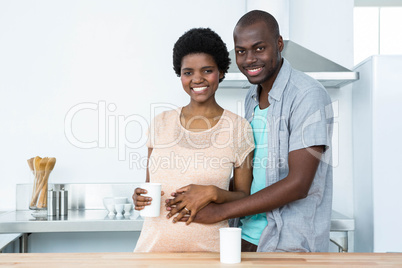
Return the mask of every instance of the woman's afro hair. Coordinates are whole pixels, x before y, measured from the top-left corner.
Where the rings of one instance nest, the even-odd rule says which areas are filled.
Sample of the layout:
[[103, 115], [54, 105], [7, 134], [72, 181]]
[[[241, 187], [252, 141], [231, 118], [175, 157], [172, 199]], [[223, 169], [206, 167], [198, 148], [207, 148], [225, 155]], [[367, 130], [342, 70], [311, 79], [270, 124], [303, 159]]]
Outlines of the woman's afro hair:
[[[174, 46], [173, 51], [173, 68], [178, 77], [182, 76], [181, 75], [181, 68], [182, 58], [190, 54], [203, 53], [211, 55], [214, 59], [216, 63], [219, 70], [224, 74], [228, 71], [231, 60], [230, 60], [226, 45], [222, 40], [218, 34], [208, 28], [193, 28], [183, 34], [177, 41]], [[220, 83], [223, 80], [225, 76], [219, 80]]]

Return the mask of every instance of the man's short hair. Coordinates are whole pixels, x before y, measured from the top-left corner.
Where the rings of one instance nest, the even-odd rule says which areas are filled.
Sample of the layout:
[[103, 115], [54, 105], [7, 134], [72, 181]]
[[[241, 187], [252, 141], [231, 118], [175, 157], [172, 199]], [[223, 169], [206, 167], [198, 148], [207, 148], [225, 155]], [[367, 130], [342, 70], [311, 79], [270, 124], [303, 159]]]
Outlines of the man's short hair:
[[279, 30], [279, 26], [276, 19], [269, 13], [261, 10], [252, 10], [241, 17], [236, 25], [236, 26], [243, 27], [249, 26], [254, 24], [258, 22], [264, 22], [271, 31], [273, 31], [275, 38], [279, 37], [280, 33]]

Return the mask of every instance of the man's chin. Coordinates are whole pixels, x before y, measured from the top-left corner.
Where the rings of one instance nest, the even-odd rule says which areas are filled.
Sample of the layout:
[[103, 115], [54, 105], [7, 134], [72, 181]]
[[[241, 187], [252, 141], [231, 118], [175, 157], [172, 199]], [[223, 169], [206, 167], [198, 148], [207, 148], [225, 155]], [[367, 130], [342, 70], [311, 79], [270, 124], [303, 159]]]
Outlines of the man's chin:
[[248, 82], [254, 85], [257, 85], [262, 83], [266, 80], [256, 77], [247, 77]]

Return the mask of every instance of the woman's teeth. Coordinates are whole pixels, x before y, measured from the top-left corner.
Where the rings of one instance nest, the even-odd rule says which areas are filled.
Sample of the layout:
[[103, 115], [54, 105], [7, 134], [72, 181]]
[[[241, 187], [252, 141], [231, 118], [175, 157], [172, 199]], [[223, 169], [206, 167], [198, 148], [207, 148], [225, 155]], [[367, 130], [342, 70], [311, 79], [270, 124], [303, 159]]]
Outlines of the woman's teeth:
[[204, 90], [208, 87], [194, 87], [192, 88], [195, 92], [199, 92]]

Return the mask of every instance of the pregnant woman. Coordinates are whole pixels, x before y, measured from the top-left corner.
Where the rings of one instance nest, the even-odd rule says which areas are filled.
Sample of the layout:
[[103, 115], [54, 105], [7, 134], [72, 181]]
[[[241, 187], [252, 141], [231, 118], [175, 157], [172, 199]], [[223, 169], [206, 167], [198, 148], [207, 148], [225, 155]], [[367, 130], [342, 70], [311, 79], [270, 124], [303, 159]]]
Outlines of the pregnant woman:
[[[178, 39], [173, 50], [173, 63], [175, 72], [181, 79], [182, 87], [191, 99], [188, 105], [162, 113], [155, 117], [150, 126], [148, 141], [148, 163], [146, 182], [161, 183], [163, 193], [172, 193], [179, 189], [186, 189], [179, 193], [185, 195], [187, 189], [199, 193], [199, 199], [194, 202], [175, 205], [183, 214], [188, 213], [189, 221], [202, 208], [211, 202], [221, 203], [236, 200], [249, 195], [252, 178], [252, 163], [254, 144], [252, 130], [247, 120], [219, 106], [215, 98], [219, 83], [223, 80], [230, 64], [229, 54], [225, 44], [217, 34], [208, 28], [196, 28], [188, 31]], [[228, 227], [227, 221], [207, 225], [194, 223], [189, 225], [184, 222], [177, 222], [167, 217], [167, 212], [164, 206], [167, 197], [162, 196], [162, 204], [159, 218], [145, 218], [141, 234], [134, 252], [170, 252], [219, 251], [219, 228]], [[147, 196], [144, 189], [136, 188], [133, 197], [135, 209], [140, 210], [153, 201]], [[234, 178], [234, 191], [228, 191], [230, 178]]]

